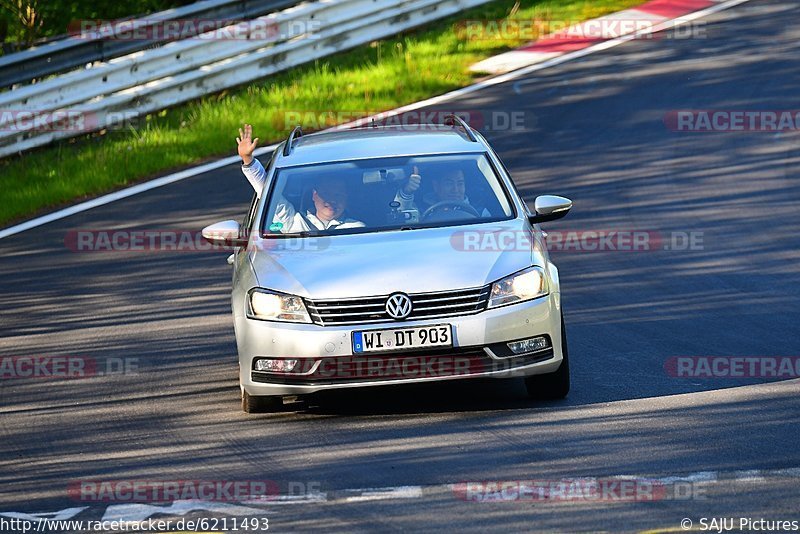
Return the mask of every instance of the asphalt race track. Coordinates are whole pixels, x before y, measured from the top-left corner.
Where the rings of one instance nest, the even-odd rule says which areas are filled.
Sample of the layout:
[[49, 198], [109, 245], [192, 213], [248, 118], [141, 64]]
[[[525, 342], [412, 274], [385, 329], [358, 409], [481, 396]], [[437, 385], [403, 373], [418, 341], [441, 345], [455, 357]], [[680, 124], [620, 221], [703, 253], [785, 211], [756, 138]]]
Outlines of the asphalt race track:
[[[754, 0], [703, 20], [706, 38], [638, 40], [465, 96], [441, 109], [524, 112], [526, 131], [485, 131], [528, 201], [545, 192], [573, 198], [576, 206], [566, 219], [545, 225], [546, 231], [647, 231], [659, 245], [648, 251], [552, 251], [561, 276], [574, 386], [566, 401], [539, 404], [526, 398], [522, 381], [465, 381], [373, 391], [327, 394], [285, 406], [283, 413], [250, 416], [240, 412], [234, 339], [229, 302], [230, 274], [225, 252], [74, 252], [64, 243], [69, 231], [119, 229], [195, 230], [222, 219], [241, 219], [251, 195], [251, 188], [235, 165], [103, 206], [0, 241], [0, 356], [83, 356], [98, 362], [128, 362], [131, 372], [71, 380], [20, 378], [0, 381], [0, 513], [43, 513], [75, 508], [75, 520], [135, 515], [131, 503], [87, 502], [68, 491], [82, 481], [268, 480], [298, 499], [242, 505], [248, 514], [269, 518], [270, 530], [420, 531], [681, 531], [681, 520], [720, 517], [800, 520], [800, 381], [769, 378], [675, 377], [668, 371], [670, 358], [689, 356], [800, 357], [800, 132], [671, 132], [664, 117], [676, 110], [800, 110], [800, 4], [792, 0]], [[691, 498], [518, 500], [510, 502], [474, 502], [449, 486], [466, 482], [622, 477], [686, 483]], [[689, 250], [670, 240], [683, 234], [699, 239]], [[225, 516], [200, 509], [186, 517]]]

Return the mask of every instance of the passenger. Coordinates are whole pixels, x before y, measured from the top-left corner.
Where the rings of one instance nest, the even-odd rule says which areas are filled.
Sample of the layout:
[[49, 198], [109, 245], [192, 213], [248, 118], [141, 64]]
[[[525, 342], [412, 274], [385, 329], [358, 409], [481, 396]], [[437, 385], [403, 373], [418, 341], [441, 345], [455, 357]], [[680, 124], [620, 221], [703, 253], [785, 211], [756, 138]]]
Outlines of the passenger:
[[[348, 192], [344, 179], [335, 178], [321, 179], [312, 188], [312, 199], [315, 211], [307, 210], [305, 214], [298, 212], [294, 205], [280, 194], [273, 203], [276, 208], [270, 228], [276, 228], [282, 233], [294, 233], [309, 231], [313, 228], [320, 230], [342, 229], [364, 227], [363, 222], [347, 217], [345, 213], [348, 202]], [[252, 140], [252, 125], [244, 124], [244, 130], [239, 130], [240, 135], [237, 139], [238, 153], [243, 162], [242, 171], [260, 197], [266, 180], [266, 172], [263, 165], [252, 155], [258, 143], [258, 138]]]

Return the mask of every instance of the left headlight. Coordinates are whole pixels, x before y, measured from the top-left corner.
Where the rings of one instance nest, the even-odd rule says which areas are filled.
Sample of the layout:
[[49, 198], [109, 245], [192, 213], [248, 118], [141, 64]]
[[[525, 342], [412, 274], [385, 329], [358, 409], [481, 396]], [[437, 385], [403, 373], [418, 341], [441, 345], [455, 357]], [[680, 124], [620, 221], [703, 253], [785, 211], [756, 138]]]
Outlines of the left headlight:
[[489, 308], [496, 307], [537, 298], [549, 294], [549, 287], [546, 275], [542, 267], [534, 266], [504, 278], [492, 284], [489, 303]]
[[249, 291], [247, 298], [247, 317], [255, 319], [289, 322], [308, 323], [312, 322], [301, 297], [277, 293], [266, 289], [254, 288]]

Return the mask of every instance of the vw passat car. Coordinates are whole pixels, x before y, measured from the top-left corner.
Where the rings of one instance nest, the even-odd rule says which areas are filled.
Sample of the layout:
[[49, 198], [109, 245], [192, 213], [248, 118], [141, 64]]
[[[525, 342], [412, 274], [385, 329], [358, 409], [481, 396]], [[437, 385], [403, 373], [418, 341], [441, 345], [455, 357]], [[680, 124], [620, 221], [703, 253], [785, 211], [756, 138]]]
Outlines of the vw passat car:
[[323, 390], [489, 377], [500, 378], [524, 377], [529, 395], [546, 400], [567, 396], [570, 382], [567, 344], [562, 315], [558, 270], [550, 260], [539, 223], [563, 217], [571, 209], [571, 200], [555, 196], [538, 196], [530, 212], [500, 159], [482, 136], [453, 115], [442, 125], [426, 125], [413, 131], [407, 127], [369, 127], [305, 135], [297, 128], [264, 165], [256, 160], [243, 170], [258, 190], [242, 222], [224, 221], [205, 228], [202, 234], [212, 243], [234, 245], [232, 307], [240, 370], [242, 406], [247, 413], [278, 408], [285, 396], [295, 396]]

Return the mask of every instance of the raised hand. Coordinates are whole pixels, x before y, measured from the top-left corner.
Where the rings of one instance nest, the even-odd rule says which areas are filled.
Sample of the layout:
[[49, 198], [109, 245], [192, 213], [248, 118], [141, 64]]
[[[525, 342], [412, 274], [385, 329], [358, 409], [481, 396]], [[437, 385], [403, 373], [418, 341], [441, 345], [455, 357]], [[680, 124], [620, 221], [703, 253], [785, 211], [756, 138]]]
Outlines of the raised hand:
[[413, 173], [409, 177], [403, 189], [406, 194], [412, 194], [419, 189], [421, 182], [421, 177], [419, 174], [418, 167], [414, 165], [413, 169]]
[[236, 138], [236, 140], [238, 147], [238, 153], [245, 165], [249, 165], [253, 160], [253, 153], [257, 146], [259, 140], [258, 138], [252, 139], [252, 126], [249, 124], [245, 124], [244, 129], [240, 128], [239, 131], [240, 136]]

